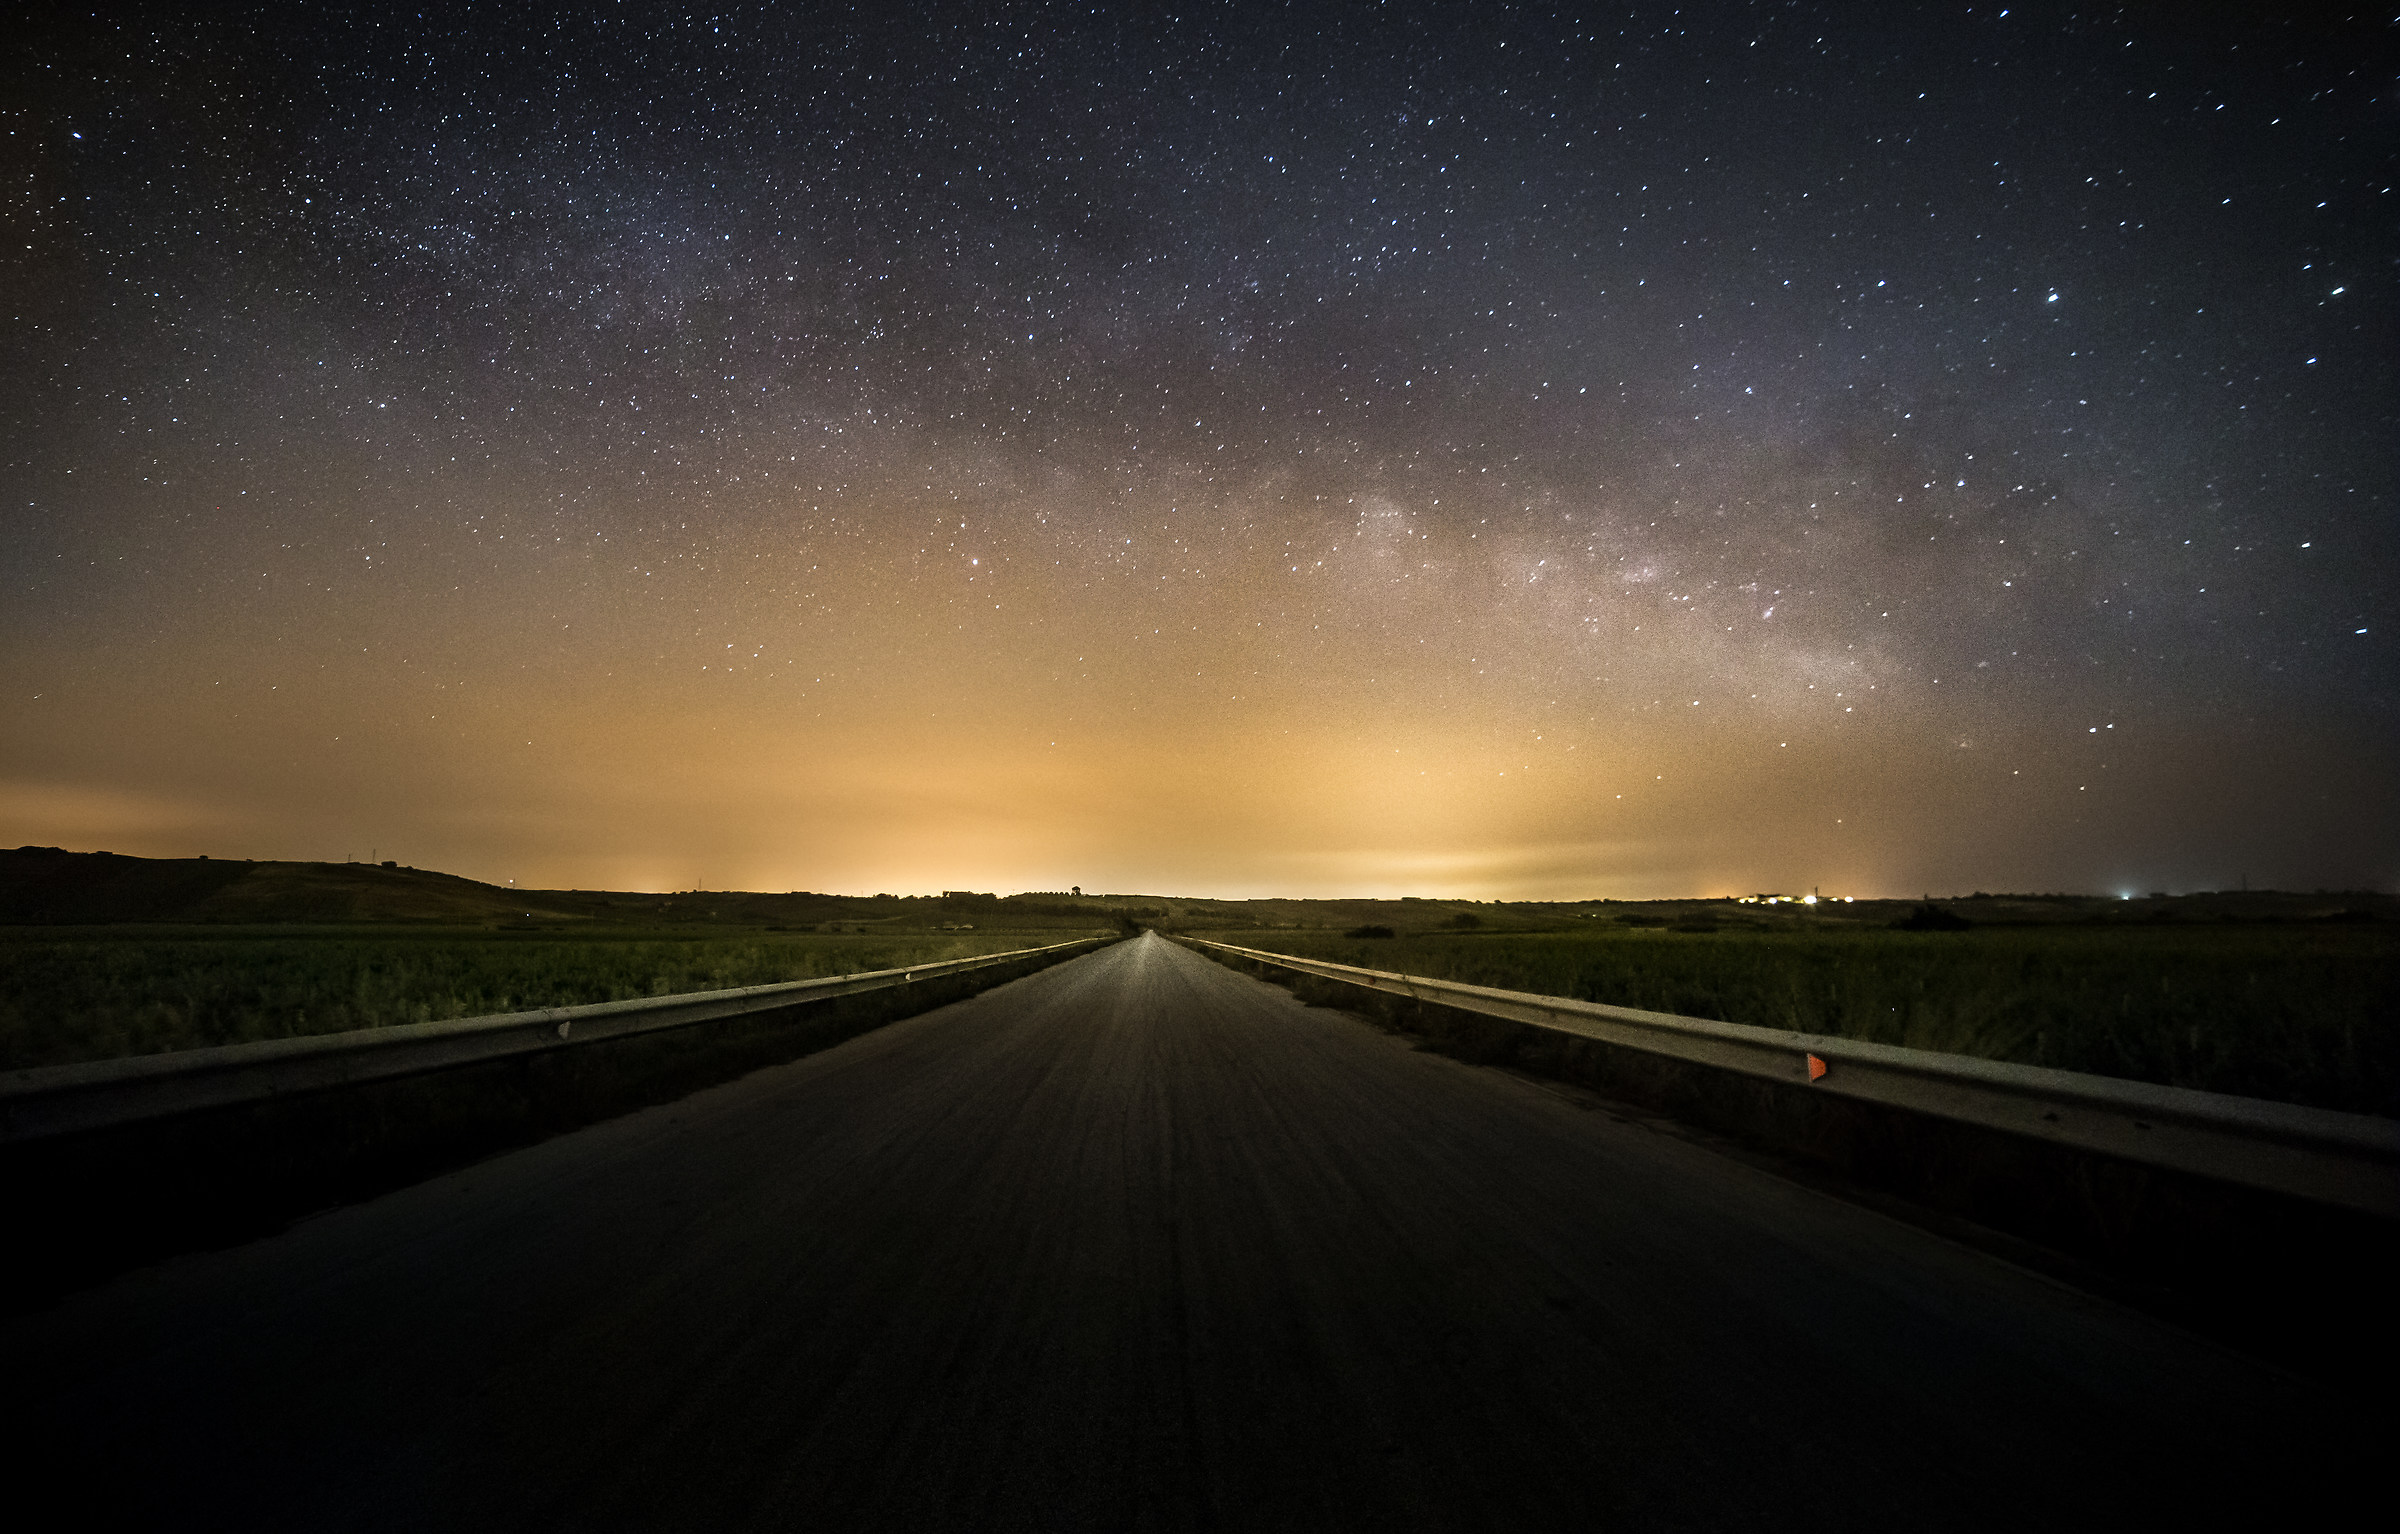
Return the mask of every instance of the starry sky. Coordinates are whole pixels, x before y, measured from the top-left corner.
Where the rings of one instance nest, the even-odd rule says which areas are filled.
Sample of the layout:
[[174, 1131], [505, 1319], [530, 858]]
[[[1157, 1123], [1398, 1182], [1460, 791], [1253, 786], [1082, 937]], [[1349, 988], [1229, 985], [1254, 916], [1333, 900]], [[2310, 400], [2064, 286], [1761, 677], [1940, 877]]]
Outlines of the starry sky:
[[2400, 874], [2394, 627], [2400, 64], [2389, 8], [1770, 3], [854, 7], [104, 5], [46, 12], [6, 67], [0, 840], [154, 855], [386, 859], [539, 886], [1592, 898], [1735, 893], [2391, 887]]

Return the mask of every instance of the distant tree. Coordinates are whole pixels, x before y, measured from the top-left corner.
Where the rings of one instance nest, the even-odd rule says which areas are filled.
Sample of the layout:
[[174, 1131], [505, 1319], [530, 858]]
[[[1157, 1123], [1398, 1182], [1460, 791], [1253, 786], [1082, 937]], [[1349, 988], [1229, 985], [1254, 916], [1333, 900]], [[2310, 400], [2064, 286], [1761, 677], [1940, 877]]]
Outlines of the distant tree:
[[1388, 926], [1370, 924], [1347, 930], [1344, 936], [1356, 939], [1390, 939], [1396, 936], [1394, 929]]

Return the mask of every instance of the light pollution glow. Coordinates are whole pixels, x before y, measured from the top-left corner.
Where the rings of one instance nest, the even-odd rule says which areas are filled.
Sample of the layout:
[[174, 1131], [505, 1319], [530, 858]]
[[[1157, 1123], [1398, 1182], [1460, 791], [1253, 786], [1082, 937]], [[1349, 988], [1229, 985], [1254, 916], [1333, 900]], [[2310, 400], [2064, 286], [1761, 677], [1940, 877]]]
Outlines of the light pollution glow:
[[[1423, 8], [1457, 55], [1437, 74], [1333, 23], [1321, 75], [1211, 74], [1172, 29], [1111, 42], [1186, 84], [1182, 107], [1076, 65], [1080, 22], [1011, 50], [967, 35], [962, 69], [1051, 127], [983, 141], [974, 89], [915, 92], [907, 45], [867, 36], [843, 85], [773, 83], [758, 38], [677, 42], [639, 86], [562, 83], [552, 56], [519, 60], [543, 111], [512, 119], [467, 36], [163, 22], [142, 47], [63, 32], [46, 53], [86, 71], [27, 109], [25, 171], [61, 209], [30, 224], [15, 383], [0, 840], [165, 855], [391, 859], [529, 887], [929, 892], [950, 888], [1506, 898], [2389, 884], [2400, 841], [2382, 605], [2393, 565], [2389, 302], [2337, 282], [2384, 236], [2355, 153], [2299, 178], [2281, 141], [2134, 117], [2111, 93], [2174, 68], [2096, 41], [2080, 111], [2126, 176], [2085, 186], [2080, 147], [2018, 130], [2008, 96], [1925, 120], [1912, 102], [1825, 124], [1824, 40], [1771, 31], [1748, 93], [1712, 95], [1732, 43], [1592, 37], [1527, 74], [1466, 11]], [[1961, 47], [2025, 68], [2050, 45], [1979, 20], [1845, 34], [1841, 45], [1935, 72]], [[2251, 116], [2308, 95], [2262, 65], [2231, 88]], [[189, 72], [232, 57], [225, 100], [195, 106]], [[400, 40], [432, 61], [414, 85], [377, 71]], [[2102, 205], [2151, 245], [2093, 244]], [[1302, 84], [1356, 110], [1277, 106]], [[597, 34], [579, 79], [625, 64]], [[2013, 167], [1970, 184], [1995, 141]]]

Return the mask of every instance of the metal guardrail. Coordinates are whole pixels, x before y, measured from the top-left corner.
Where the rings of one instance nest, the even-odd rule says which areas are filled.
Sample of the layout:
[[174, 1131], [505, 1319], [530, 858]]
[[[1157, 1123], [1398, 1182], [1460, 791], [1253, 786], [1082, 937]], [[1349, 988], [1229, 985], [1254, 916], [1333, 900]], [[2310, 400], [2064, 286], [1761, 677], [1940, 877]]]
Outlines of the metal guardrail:
[[812, 980], [308, 1036], [19, 1070], [0, 1074], [0, 1144], [34, 1140], [212, 1108], [231, 1106], [694, 1025], [703, 1022], [883, 989], [1103, 942], [1097, 936], [1069, 943]]
[[1972, 1124], [2172, 1170], [2391, 1218], [2400, 1218], [2400, 1121], [1945, 1053], [1694, 1018], [1371, 970], [1186, 937], [1183, 941], [1313, 976], [1553, 1030], [1757, 1078]]

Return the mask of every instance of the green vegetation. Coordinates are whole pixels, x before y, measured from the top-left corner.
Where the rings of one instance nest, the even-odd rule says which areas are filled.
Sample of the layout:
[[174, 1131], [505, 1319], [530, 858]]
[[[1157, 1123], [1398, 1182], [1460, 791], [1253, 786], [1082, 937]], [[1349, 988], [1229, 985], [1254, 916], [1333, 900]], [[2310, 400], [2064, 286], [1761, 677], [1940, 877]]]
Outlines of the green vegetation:
[[2400, 1116], [2400, 931], [2388, 922], [2322, 922], [2243, 925], [2105, 925], [1980, 926], [1968, 931], [1910, 931], [1858, 926], [1802, 931], [1684, 930], [1594, 922], [1580, 931], [1496, 934], [1432, 931], [1368, 942], [1313, 932], [1206, 933], [1247, 946], [1378, 969], [1742, 1023], [1888, 1043], [2388, 1116]]
[[1460, 900], [1239, 900], [1047, 892], [906, 897], [694, 890], [669, 893], [521, 890], [384, 864], [158, 860], [30, 847], [0, 850], [0, 1068], [797, 979], [1047, 943], [1144, 924], [1393, 971], [2400, 1117], [2400, 898], [2368, 892], [2223, 891], [2124, 899], [2079, 895], [1981, 895], [1943, 900], [1477, 902]]
[[526, 932], [332, 929], [227, 931], [114, 928], [0, 930], [0, 1068], [27, 1067], [257, 1040], [812, 978], [1049, 944], [1082, 934], [1063, 931], [840, 935], [763, 932]]

